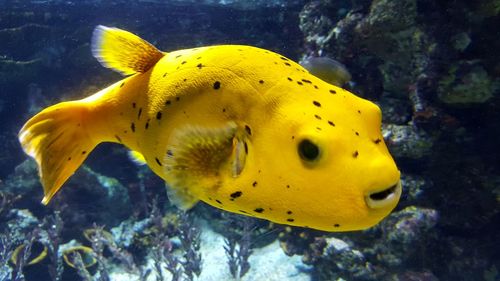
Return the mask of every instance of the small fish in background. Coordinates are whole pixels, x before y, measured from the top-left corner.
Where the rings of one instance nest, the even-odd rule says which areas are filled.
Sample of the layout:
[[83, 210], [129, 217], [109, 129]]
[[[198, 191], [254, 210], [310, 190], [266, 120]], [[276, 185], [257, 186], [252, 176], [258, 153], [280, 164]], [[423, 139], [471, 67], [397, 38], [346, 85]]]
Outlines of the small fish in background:
[[398, 202], [401, 192], [400, 173], [384, 142], [381, 132], [381, 111], [376, 105], [313, 75], [292, 60], [268, 50], [243, 45], [219, 45], [167, 52], [163, 52], [135, 35], [120, 29], [97, 26], [92, 37], [92, 53], [102, 65], [129, 76], [84, 99], [64, 102], [48, 107], [30, 119], [19, 132], [19, 140], [25, 152], [36, 160], [45, 194], [42, 203], [46, 205], [100, 142], [112, 142], [122, 144], [131, 150], [130, 156], [138, 163], [145, 163], [166, 182], [170, 200], [186, 211], [200, 200], [223, 210], [264, 219], [279, 223], [328, 231], [344, 231], [364, 229], [372, 226], [388, 215]]
[[309, 71], [313, 75], [323, 80], [328, 83], [341, 87], [347, 83], [352, 79], [351, 75], [345, 66], [341, 63], [335, 60], [328, 57], [319, 57], [309, 56], [300, 61], [300, 65]]

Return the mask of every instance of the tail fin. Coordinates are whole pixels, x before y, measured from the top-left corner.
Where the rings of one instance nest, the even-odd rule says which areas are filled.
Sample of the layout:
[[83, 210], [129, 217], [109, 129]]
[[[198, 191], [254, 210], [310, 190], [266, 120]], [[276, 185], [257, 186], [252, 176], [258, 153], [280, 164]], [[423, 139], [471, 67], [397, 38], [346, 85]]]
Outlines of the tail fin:
[[47, 204], [64, 183], [78, 168], [98, 143], [92, 140], [89, 136], [86, 130], [85, 117], [88, 111], [86, 103], [82, 101], [71, 101], [69, 102], [63, 102], [47, 108], [36, 115], [27, 122], [20, 131], [19, 136], [19, 140], [25, 152], [36, 160], [44, 192], [43, 204]]

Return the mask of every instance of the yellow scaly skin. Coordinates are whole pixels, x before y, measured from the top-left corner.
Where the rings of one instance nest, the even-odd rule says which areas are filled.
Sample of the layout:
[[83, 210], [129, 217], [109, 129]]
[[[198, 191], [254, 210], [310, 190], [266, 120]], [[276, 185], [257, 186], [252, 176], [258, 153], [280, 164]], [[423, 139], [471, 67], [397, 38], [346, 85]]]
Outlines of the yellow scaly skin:
[[[382, 219], [396, 206], [401, 190], [398, 170], [383, 141], [380, 130], [382, 113], [376, 105], [317, 78], [292, 61], [278, 54], [254, 47], [233, 45], [221, 45], [165, 53], [157, 62], [142, 73], [136, 73], [83, 100], [69, 103], [77, 103], [82, 109], [73, 123], [75, 132], [85, 132], [90, 147], [83, 157], [76, 148], [65, 154], [81, 156], [81, 163], [93, 147], [101, 142], [117, 142], [143, 155], [149, 167], [167, 182], [188, 208], [198, 200], [228, 211], [266, 219], [274, 222], [329, 231], [343, 231], [363, 229], [372, 226]], [[34, 124], [43, 120], [36, 116], [21, 129], [20, 139], [26, 151], [38, 161], [41, 170], [47, 203], [70, 174], [63, 176], [44, 176], [44, 161], [44, 152], [49, 140], [35, 141]], [[299, 143], [306, 139], [319, 147], [319, 158], [313, 161], [304, 160], [298, 152]], [[393, 195], [384, 205], [374, 207], [367, 203], [368, 195], [391, 188]], [[51, 149], [64, 144], [63, 136], [52, 141]], [[53, 107], [66, 108], [68, 103], [47, 108], [44, 112], [53, 112]], [[120, 64], [109, 66], [119, 70]], [[66, 159], [71, 155], [60, 155]]]

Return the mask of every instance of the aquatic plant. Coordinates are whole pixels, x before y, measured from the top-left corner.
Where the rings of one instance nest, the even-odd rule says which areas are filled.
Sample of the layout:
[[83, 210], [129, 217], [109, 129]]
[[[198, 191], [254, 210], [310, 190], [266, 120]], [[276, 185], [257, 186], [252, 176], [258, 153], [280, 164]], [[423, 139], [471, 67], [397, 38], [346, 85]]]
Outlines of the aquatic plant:
[[48, 266], [48, 271], [50, 276], [53, 281], [58, 281], [62, 280], [62, 275], [64, 268], [61, 256], [60, 257], [59, 249], [61, 242], [61, 233], [64, 225], [61, 217], [59, 211], [55, 211], [52, 215], [46, 216], [44, 219], [41, 228], [45, 231], [39, 232], [42, 236], [40, 242], [44, 244], [48, 249], [48, 254], [50, 262]]
[[230, 233], [225, 239], [225, 245], [224, 247], [228, 261], [227, 261], [231, 275], [236, 279], [239, 280], [247, 273], [250, 268], [250, 264], [248, 259], [252, 253], [252, 240], [251, 238], [252, 232], [255, 226], [255, 219], [234, 215], [228, 217], [228, 224], [235, 225], [241, 229], [241, 234]]
[[180, 239], [184, 254], [183, 255], [184, 259], [181, 263], [184, 270], [184, 274], [187, 276], [188, 280], [193, 280], [193, 274], [199, 276], [201, 272], [202, 258], [200, 252], [200, 230], [195, 225], [193, 216], [189, 213], [180, 213], [180, 219], [181, 223], [179, 228], [180, 232]]
[[9, 234], [7, 233], [3, 233], [5, 234], [0, 234], [0, 280], [2, 281], [6, 281], [10, 280], [10, 275], [12, 270], [8, 263], [14, 250], [14, 246], [11, 242], [11, 239]]

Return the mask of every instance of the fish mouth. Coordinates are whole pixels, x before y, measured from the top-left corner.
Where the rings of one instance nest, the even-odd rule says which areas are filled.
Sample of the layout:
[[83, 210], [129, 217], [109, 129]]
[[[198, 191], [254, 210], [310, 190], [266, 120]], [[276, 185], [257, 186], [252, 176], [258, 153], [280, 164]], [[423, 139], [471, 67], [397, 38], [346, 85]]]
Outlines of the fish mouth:
[[402, 191], [401, 181], [398, 181], [397, 183], [385, 189], [370, 193], [365, 196], [365, 201], [368, 207], [372, 209], [376, 209], [385, 208], [389, 206], [394, 206], [398, 201]]

